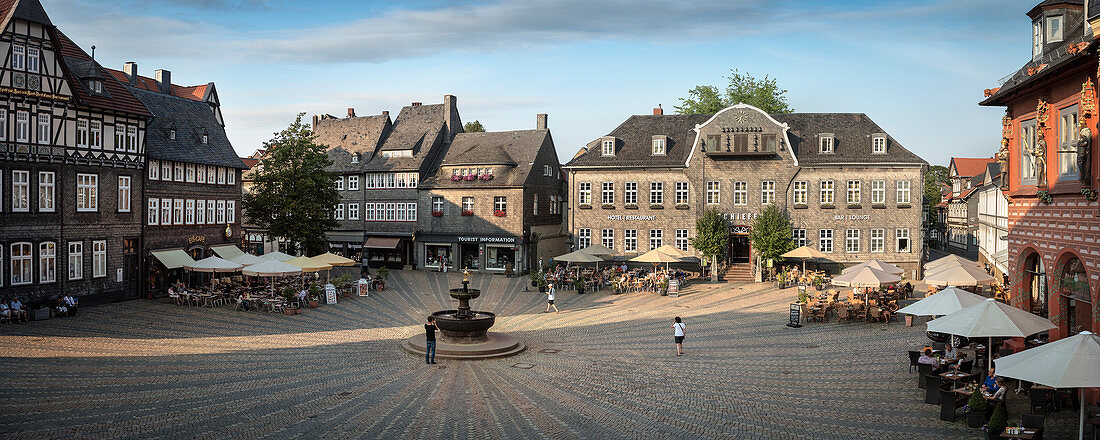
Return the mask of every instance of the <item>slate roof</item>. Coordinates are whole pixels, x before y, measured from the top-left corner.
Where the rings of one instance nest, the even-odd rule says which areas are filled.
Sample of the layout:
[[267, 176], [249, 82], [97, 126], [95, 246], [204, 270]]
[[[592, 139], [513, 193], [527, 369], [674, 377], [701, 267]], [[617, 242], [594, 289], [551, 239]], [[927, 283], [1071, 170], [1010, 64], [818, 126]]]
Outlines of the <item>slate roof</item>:
[[992, 185], [998, 186], [1002, 185], [1001, 164], [997, 161], [987, 164], [985, 172], [987, 176], [991, 176], [990, 181]]
[[[788, 136], [801, 166], [861, 163], [927, 165], [926, 161], [909, 151], [865, 114], [861, 113], [790, 113], [770, 115], [776, 120], [789, 125]], [[820, 154], [816, 135], [820, 133], [834, 133], [834, 154]], [[872, 134], [885, 134], [887, 138], [887, 154], [872, 154]]]
[[[238, 169], [246, 169], [245, 165], [237, 155], [209, 104], [132, 87], [129, 89], [152, 113], [154, 117], [146, 129], [146, 153], [150, 159], [167, 160], [227, 167]], [[208, 144], [202, 145], [201, 139], [204, 129], [208, 137]], [[176, 139], [170, 139], [170, 131], [173, 127], [176, 131]]]
[[953, 158], [951, 160], [951, 164], [954, 165], [957, 175], [961, 177], [972, 177], [980, 174], [985, 171], [988, 164], [997, 162], [995, 158]]
[[94, 64], [94, 69], [99, 70], [99, 76], [103, 78], [103, 86], [107, 92], [105, 95], [93, 95], [85, 87], [85, 83], [78, 78], [69, 78], [75, 96], [78, 102], [88, 106], [145, 116], [150, 115], [143, 104], [136, 98], [120, 83], [106, 77], [104, 68], [92, 60], [90, 56], [78, 46], [61, 31], [55, 29], [56, 35], [59, 45], [59, 50], [67, 69], [81, 71], [92, 68], [85, 64]]
[[421, 147], [427, 147], [432, 145], [445, 124], [443, 104], [407, 106], [402, 108], [397, 119], [393, 122], [393, 129], [382, 145], [381, 150], [399, 150], [412, 149], [417, 150]]
[[3, 23], [6, 27], [7, 22], [12, 18], [17, 18], [28, 21], [43, 24], [49, 26], [53, 25], [41, 4], [38, 0], [0, 0], [0, 15], [3, 19]]
[[[696, 134], [694, 130], [695, 125], [704, 123], [713, 115], [632, 115], [608, 134], [618, 139], [615, 156], [611, 157], [603, 156], [600, 143], [601, 139], [597, 139], [587, 144], [587, 151], [579, 154], [567, 163], [565, 167], [611, 166], [634, 167], [683, 167], [694, 143]], [[655, 134], [668, 136], [665, 156], [652, 156], [652, 138]]]
[[[424, 185], [438, 188], [457, 188], [495, 186], [522, 186], [530, 172], [542, 145], [548, 141], [552, 143], [548, 130], [536, 130], [491, 132], [459, 133], [455, 136], [448, 151], [441, 164], [441, 170], [425, 180]], [[457, 166], [494, 166], [493, 181], [451, 181], [451, 172], [443, 171], [442, 167]]]
[[[1031, 59], [1011, 76], [988, 97], [978, 104], [984, 106], [993, 106], [1006, 105], [1005, 99], [1011, 92], [1022, 89], [1038, 80], [1069, 65], [1075, 60], [1090, 58], [1086, 56], [1087, 51], [1082, 49], [1093, 43], [1093, 38], [1084, 36], [1084, 21], [1079, 19], [1071, 23], [1064, 23], [1063, 36], [1070, 36], [1059, 43], [1048, 44], [1044, 46], [1042, 55], [1037, 59]], [[1082, 1], [1069, 1], [1047, 0], [1031, 11], [1047, 4], [1068, 4], [1083, 5]], [[1069, 52], [1074, 47], [1074, 53]]]
[[[159, 85], [154, 78], [137, 75], [137, 78], [131, 83], [129, 76], [122, 71], [109, 68], [105, 70], [113, 77], [120, 82], [129, 86], [153, 92], [161, 92]], [[171, 84], [172, 94], [178, 97], [197, 101], [201, 101], [205, 97], [206, 91], [210, 84], [191, 86], [182, 86], [175, 84]]]
[[[923, 159], [906, 149], [866, 115], [861, 113], [792, 113], [770, 115], [776, 120], [789, 125], [789, 137], [800, 165], [807, 166], [854, 163], [928, 164]], [[713, 115], [636, 115], [630, 117], [608, 135], [619, 139], [615, 157], [602, 156], [599, 138], [589, 143], [585, 152], [579, 154], [567, 163], [566, 167], [612, 166], [633, 167], [683, 167], [695, 140], [694, 126], [706, 122]], [[834, 154], [823, 155], [817, 152], [817, 133], [834, 133]], [[887, 154], [871, 154], [871, 134], [887, 134]], [[665, 156], [655, 156], [651, 154], [652, 138], [655, 134], [669, 136]]]

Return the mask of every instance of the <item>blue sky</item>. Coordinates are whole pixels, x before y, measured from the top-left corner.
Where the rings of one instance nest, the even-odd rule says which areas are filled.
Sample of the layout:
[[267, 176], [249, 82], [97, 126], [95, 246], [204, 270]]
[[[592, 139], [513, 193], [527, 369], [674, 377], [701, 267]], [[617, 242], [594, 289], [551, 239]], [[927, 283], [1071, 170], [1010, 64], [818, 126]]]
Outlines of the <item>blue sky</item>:
[[1002, 109], [977, 107], [983, 91], [1020, 67], [1030, 55], [1030, 27], [1025, 13], [1039, 0], [895, 1], [792, 1], [730, 0], [669, 2], [652, 0], [519, 0], [378, 2], [296, 2], [253, 0], [41, 0], [55, 25], [84, 47], [96, 45], [96, 59], [117, 70], [126, 61], [137, 61], [140, 74], [151, 76], [158, 67], [172, 70], [175, 84], [217, 83], [229, 136], [239, 154], [249, 154], [300, 113], [344, 115], [350, 106], [361, 116], [389, 110], [392, 116], [410, 102], [439, 103], [444, 94], [456, 94], [463, 121], [479, 120], [490, 130], [533, 129], [536, 113], [548, 113], [550, 128], [563, 163], [587, 142], [610, 131], [631, 114], [647, 114], [660, 103], [668, 114], [693, 85], [724, 85], [730, 69], [777, 78], [797, 112], [865, 112], [903, 145], [935, 164], [946, 164], [951, 156], [991, 156], [998, 147]]

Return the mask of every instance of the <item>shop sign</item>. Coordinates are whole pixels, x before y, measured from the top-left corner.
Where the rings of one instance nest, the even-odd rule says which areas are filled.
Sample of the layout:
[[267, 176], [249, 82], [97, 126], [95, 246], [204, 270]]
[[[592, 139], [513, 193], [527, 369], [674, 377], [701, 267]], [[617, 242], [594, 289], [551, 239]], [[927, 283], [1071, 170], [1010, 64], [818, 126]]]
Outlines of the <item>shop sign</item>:
[[866, 214], [851, 214], [847, 215], [835, 215], [833, 220], [869, 220], [870, 215]]
[[750, 226], [737, 225], [733, 226], [732, 225], [730, 232], [733, 234], [741, 234], [745, 235], [749, 234], [750, 230]]
[[354, 244], [350, 243], [346, 246], [350, 249], [360, 249], [364, 246], [361, 244]]
[[194, 235], [194, 236], [189, 237], [187, 241], [189, 246], [190, 245], [200, 243], [204, 244], [206, 243], [205, 236]]
[[517, 238], [513, 237], [461, 237], [461, 236], [457, 238], [459, 242], [491, 243], [515, 243]]
[[331, 284], [325, 284], [326, 303], [330, 305], [337, 303], [337, 298], [335, 285]]
[[726, 218], [731, 221], [753, 221], [759, 217], [759, 212], [730, 212], [732, 213], [725, 214]]
[[608, 221], [652, 221], [657, 217], [654, 215], [608, 215]]

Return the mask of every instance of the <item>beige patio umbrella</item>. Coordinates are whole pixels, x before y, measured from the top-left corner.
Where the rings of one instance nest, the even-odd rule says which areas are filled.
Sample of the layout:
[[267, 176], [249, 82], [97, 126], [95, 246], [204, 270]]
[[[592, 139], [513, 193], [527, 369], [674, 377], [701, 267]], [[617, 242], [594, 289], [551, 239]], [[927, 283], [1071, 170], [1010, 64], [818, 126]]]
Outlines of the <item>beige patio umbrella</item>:
[[980, 284], [988, 284], [996, 279], [987, 273], [982, 269], [969, 265], [963, 265], [954, 265], [943, 267], [925, 275], [924, 280], [927, 284], [943, 286], [976, 286]]
[[927, 271], [932, 271], [937, 268], [949, 265], [969, 265], [978, 267], [978, 263], [958, 256], [953, 254], [951, 254], [925, 264], [923, 268]]
[[212, 255], [211, 257], [205, 258], [184, 266], [188, 270], [197, 272], [218, 273], [237, 272], [244, 266], [241, 264], [226, 260]]
[[287, 261], [295, 258], [296, 257], [277, 251], [264, 254], [259, 257], [264, 260]]
[[[302, 273], [302, 269], [296, 266], [272, 259], [268, 259], [258, 263], [242, 268], [242, 274], [248, 276], [266, 277], [287, 276]], [[274, 293], [274, 286], [271, 282], [272, 293]]]
[[801, 246], [781, 255], [782, 258], [797, 258], [802, 260], [803, 264], [803, 274], [806, 270], [806, 261], [810, 259], [826, 259], [827, 257], [825, 254], [814, 248], [807, 246]]
[[243, 254], [227, 259], [230, 261], [240, 264], [244, 266], [248, 266], [263, 261], [260, 257], [245, 253], [241, 253]]
[[611, 249], [607, 247], [597, 243], [589, 246], [578, 251], [591, 255], [600, 256], [600, 257], [613, 255], [615, 252]]
[[678, 249], [674, 246], [666, 244], [659, 247], [656, 250], [666, 254], [672, 256], [679, 258], [685, 258], [692, 257], [692, 255], [684, 251]]
[[1055, 388], [1081, 388], [1079, 419], [1079, 439], [1083, 440], [1084, 422], [1086, 418], [1084, 388], [1100, 387], [1100, 337], [1088, 331], [1084, 331], [1079, 334], [1001, 358], [996, 361], [998, 375], [1042, 384]]
[[667, 254], [656, 249], [655, 249], [633, 258], [628, 261], [637, 262], [646, 262], [654, 264], [654, 270], [657, 266], [657, 264], [666, 263], [666, 271], [670, 262], [679, 262], [681, 258]]
[[326, 263], [332, 266], [353, 266], [357, 263], [354, 260], [330, 253], [328, 252], [310, 258], [315, 261], [319, 262]]
[[846, 273], [852, 271], [857, 270], [863, 267], [870, 267], [885, 272], [897, 275], [904, 273], [904, 269], [892, 264], [873, 259], [844, 269], [843, 268], [842, 273]]
[[1050, 320], [1012, 306], [997, 301], [992, 298], [985, 299], [987, 300], [927, 323], [928, 331], [968, 337], [968, 338], [985, 337], [989, 339], [987, 349], [988, 364], [992, 367], [992, 337], [1026, 337], [1044, 331], [1057, 328]]
[[986, 300], [987, 298], [952, 286], [945, 289], [899, 310], [898, 313], [903, 313], [918, 316], [942, 316], [954, 313], [972, 305], [980, 303]]
[[895, 283], [901, 280], [899, 276], [870, 267], [864, 267], [857, 270], [842, 274], [832, 279], [832, 283], [839, 286], [858, 287], [871, 287], [878, 288], [885, 284], [890, 284]]
[[554, 258], [555, 261], [559, 261], [573, 263], [597, 263], [603, 261], [603, 259], [597, 256], [577, 250]]

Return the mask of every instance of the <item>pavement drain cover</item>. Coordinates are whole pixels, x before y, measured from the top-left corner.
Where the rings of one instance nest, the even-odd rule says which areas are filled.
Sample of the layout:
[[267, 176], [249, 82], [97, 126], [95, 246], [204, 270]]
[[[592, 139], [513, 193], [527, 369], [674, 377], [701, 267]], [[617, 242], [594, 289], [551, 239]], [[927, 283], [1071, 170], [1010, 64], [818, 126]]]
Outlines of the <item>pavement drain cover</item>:
[[315, 418], [318, 416], [316, 415], [312, 415], [308, 416], [308, 418]]
[[439, 366], [436, 368], [440, 369], [444, 369], [447, 367], [445, 366]]
[[525, 363], [517, 363], [511, 366], [513, 368], [526, 369], [530, 369], [534, 367], [536, 365]]
[[806, 348], [812, 349], [816, 348], [820, 348], [820, 345], [814, 344], [809, 344], [811, 345], [807, 345]]
[[784, 371], [781, 373], [785, 375], [790, 374], [790, 371]]
[[551, 349], [547, 348], [549, 349], [544, 349], [539, 351], [539, 353], [554, 354], [560, 352], [560, 350], [555, 349]]
[[352, 392], [345, 391], [345, 392], [338, 393], [338, 395], [343, 396], [347, 396], [352, 394]]

